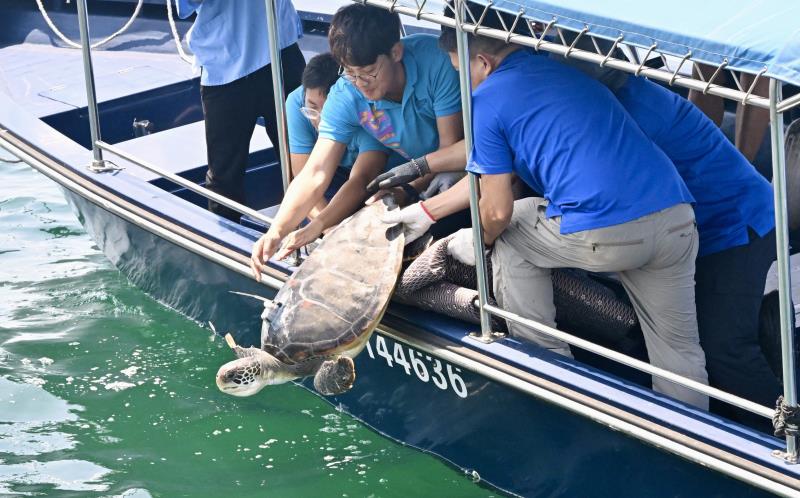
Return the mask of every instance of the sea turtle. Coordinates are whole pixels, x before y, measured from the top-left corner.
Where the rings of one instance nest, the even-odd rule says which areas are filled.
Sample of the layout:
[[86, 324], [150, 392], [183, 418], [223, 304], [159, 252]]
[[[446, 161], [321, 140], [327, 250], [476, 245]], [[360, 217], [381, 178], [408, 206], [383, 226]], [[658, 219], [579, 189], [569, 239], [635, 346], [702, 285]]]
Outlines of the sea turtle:
[[226, 339], [238, 358], [222, 366], [217, 373], [216, 382], [221, 391], [237, 396], [250, 396], [266, 386], [313, 375], [315, 389], [323, 395], [339, 394], [350, 389], [355, 379], [353, 358], [363, 349], [386, 308], [398, 277], [403, 257], [404, 237], [401, 225], [387, 225], [380, 220], [388, 208], [387, 201], [381, 200], [365, 207], [333, 229], [285, 283], [272, 301], [265, 300], [265, 309], [262, 315], [262, 348], [244, 348], [236, 344], [229, 334]]

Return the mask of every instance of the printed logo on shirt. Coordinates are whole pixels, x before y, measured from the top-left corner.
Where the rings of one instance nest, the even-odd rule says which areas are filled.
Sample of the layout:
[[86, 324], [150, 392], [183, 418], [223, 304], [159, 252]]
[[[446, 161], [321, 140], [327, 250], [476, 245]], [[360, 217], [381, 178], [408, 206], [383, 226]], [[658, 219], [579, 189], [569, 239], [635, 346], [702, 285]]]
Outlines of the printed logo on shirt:
[[361, 126], [387, 147], [393, 149], [407, 159], [411, 158], [406, 152], [402, 150], [390, 118], [386, 112], [381, 110], [375, 110], [370, 107], [360, 113], [360, 122]]

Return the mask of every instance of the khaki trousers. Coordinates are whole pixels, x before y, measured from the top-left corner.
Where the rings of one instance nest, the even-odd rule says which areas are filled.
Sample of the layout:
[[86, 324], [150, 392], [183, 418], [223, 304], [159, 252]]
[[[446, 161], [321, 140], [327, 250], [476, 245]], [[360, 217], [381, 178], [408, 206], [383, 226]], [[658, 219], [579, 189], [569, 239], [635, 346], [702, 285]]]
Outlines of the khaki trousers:
[[[699, 342], [694, 289], [695, 260], [698, 248], [698, 238], [693, 210], [689, 204], [680, 204], [626, 223], [568, 234], [560, 234], [560, 217], [546, 218], [547, 200], [533, 197], [515, 201], [511, 223], [495, 242], [492, 256], [495, 297], [502, 308], [552, 327], [556, 327], [551, 276], [551, 268], [571, 267], [596, 272], [616, 272], [629, 296], [641, 324], [651, 364], [703, 383], [708, 384], [704, 353]], [[700, 408], [708, 409], [708, 397], [657, 377], [653, 377], [653, 389]], [[565, 355], [570, 355], [568, 344], [509, 321], [508, 326], [512, 336], [532, 341], [546, 348]]]

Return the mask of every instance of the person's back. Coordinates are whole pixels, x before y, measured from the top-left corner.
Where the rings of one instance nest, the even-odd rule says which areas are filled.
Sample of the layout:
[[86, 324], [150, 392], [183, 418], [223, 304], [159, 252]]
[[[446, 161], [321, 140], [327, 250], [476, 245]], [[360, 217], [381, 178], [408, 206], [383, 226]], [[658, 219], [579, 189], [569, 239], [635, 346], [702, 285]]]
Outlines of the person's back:
[[[514, 150], [514, 158], [498, 157], [499, 152], [489, 149], [475, 150], [472, 160], [486, 171], [491, 169], [493, 163], [513, 162], [514, 172], [549, 201], [548, 216], [562, 215], [562, 234], [623, 223], [677, 204], [692, 201], [691, 196], [669, 160], [642, 132], [607, 88], [576, 70], [524, 50], [519, 50], [510, 54], [501, 65], [473, 94], [476, 119], [495, 119]], [[475, 124], [476, 142], [486, 143], [480, 136], [485, 128]]]
[[[774, 213], [772, 188], [711, 120], [692, 103], [667, 89], [643, 78], [628, 77], [627, 81], [614, 93], [647, 135], [670, 157], [696, 201], [695, 207], [700, 243], [695, 275], [697, 315], [701, 343], [705, 351], [710, 382], [714, 386], [764, 405], [771, 405], [781, 391], [778, 379], [773, 373], [760, 346], [758, 334], [758, 321], [767, 272], [775, 256]], [[720, 408], [722, 412], [750, 425], [768, 430], [769, 423], [743, 410]]]
[[671, 159], [696, 201], [695, 209], [700, 237], [699, 257], [728, 248], [746, 244], [748, 240], [747, 229], [751, 228], [762, 237], [774, 227], [774, 211], [771, 186], [723, 134], [721, 130], [694, 105], [673, 92], [643, 78], [631, 77], [616, 93], [619, 100], [643, 130]]

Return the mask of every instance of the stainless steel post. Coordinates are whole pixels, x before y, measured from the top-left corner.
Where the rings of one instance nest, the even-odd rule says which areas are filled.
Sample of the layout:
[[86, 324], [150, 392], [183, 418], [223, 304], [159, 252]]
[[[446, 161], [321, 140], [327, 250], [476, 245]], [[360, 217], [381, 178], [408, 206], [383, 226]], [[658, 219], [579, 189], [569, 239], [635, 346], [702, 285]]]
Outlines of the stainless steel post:
[[105, 170], [105, 165], [102, 155], [102, 150], [95, 144], [101, 139], [95, 89], [88, 23], [88, 13], [86, 4], [86, 0], [77, 0], [77, 6], [83, 63], [89, 120], [93, 159], [91, 168], [99, 170]]
[[[777, 111], [777, 105], [782, 96], [781, 82], [770, 78], [769, 87], [769, 94], [771, 129], [771, 140], [773, 164], [773, 180], [777, 251], [777, 260], [782, 352], [782, 367], [784, 391], [784, 402], [791, 407], [797, 407], [797, 400], [794, 356], [791, 284], [788, 239], [786, 179], [783, 116]], [[789, 462], [796, 463], [798, 459], [796, 436], [787, 434], [785, 459]]]
[[[491, 315], [483, 308], [488, 302], [488, 285], [483, 237], [480, 220], [479, 199], [479, 184], [477, 175], [469, 172], [470, 210], [473, 235], [473, 244], [475, 253], [480, 312], [481, 331], [479, 339], [486, 342], [490, 342], [494, 339], [491, 327]], [[465, 143], [468, 158], [473, 146], [472, 120], [471, 82], [469, 68], [469, 55], [467, 33], [461, 28], [466, 16], [466, 3], [462, 0], [457, 0], [455, 12], [460, 85]]]
[[265, 0], [270, 51], [271, 71], [275, 103], [278, 137], [278, 144], [272, 144], [278, 146], [284, 192], [288, 187], [291, 177], [291, 164], [288, 145], [288, 138], [285, 103], [285, 95], [283, 87], [283, 77], [281, 63], [279, 36], [275, 0]]

